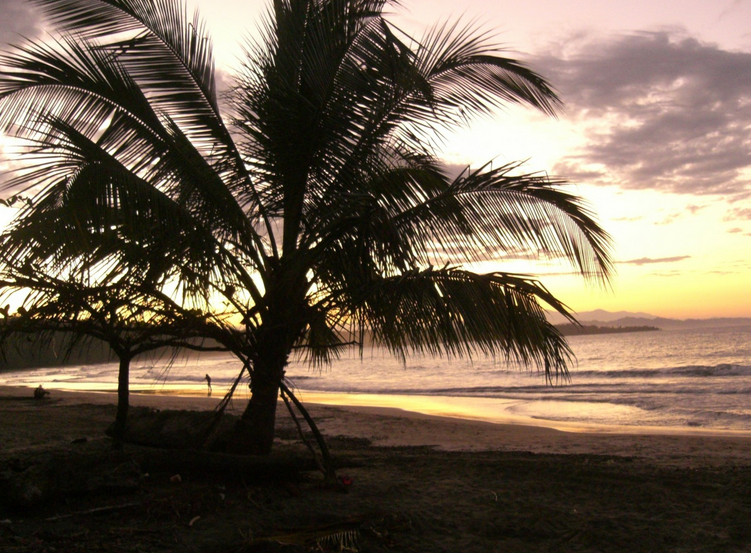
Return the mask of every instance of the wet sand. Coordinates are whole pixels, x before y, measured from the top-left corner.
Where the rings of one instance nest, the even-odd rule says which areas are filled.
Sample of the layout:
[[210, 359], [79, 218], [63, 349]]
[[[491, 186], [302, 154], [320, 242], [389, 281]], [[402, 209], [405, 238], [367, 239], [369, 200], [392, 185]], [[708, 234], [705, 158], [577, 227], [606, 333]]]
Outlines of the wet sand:
[[[676, 430], [655, 429], [656, 433], [630, 431], [619, 433], [615, 428], [608, 432], [577, 431], [569, 432], [538, 425], [512, 424], [499, 424], [482, 421], [429, 415], [393, 408], [305, 403], [324, 433], [330, 436], [364, 439], [379, 447], [427, 447], [447, 451], [508, 451], [557, 454], [605, 455], [641, 458], [653, 462], [691, 466], [751, 465], [751, 439], [747, 436], [688, 430], [682, 433]], [[130, 405], [175, 410], [211, 410], [218, 404], [222, 396], [217, 393], [211, 397], [146, 394], [130, 394]], [[59, 405], [115, 405], [117, 396], [112, 393], [72, 392], [53, 390], [51, 398]], [[15, 434], [24, 434], [23, 425], [19, 428], [0, 428], [6, 448], [17, 441], [19, 446], [24, 446], [23, 438], [14, 438]], [[0, 386], [0, 397], [31, 397], [34, 389]], [[234, 401], [228, 412], [240, 414], [245, 404], [243, 398]], [[71, 427], [61, 440], [74, 439]], [[287, 413], [280, 402], [279, 416], [286, 419]]]

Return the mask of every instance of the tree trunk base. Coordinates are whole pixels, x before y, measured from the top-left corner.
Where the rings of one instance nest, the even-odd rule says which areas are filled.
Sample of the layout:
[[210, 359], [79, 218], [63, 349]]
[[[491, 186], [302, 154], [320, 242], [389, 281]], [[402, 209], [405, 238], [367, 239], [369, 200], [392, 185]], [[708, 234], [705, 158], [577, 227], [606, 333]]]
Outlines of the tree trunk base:
[[245, 411], [228, 437], [226, 448], [226, 452], [237, 454], [270, 455], [274, 441], [276, 421], [276, 411], [278, 402], [280, 382], [262, 380], [253, 384], [251, 397]]
[[269, 436], [267, 432], [263, 432], [264, 429], [246, 420], [239, 419], [232, 430], [223, 436], [222, 443], [212, 444], [211, 449], [217, 449], [229, 453], [239, 455], [261, 455], [266, 456], [270, 454], [273, 446], [273, 433]]

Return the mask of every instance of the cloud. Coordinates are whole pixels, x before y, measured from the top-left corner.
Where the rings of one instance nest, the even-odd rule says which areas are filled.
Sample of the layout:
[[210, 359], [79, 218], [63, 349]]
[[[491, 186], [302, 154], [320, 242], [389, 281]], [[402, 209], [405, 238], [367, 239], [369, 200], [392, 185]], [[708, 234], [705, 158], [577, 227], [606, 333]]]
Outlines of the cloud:
[[7, 44], [18, 44], [22, 42], [23, 38], [32, 38], [38, 34], [41, 29], [42, 20], [39, 14], [29, 3], [22, 0], [0, 0], [0, 33], [0, 47], [4, 50]]
[[684, 209], [692, 214], [695, 214], [704, 209], [708, 207], [707, 205], [687, 205]]
[[735, 12], [739, 10], [745, 2], [745, 0], [734, 0], [730, 5], [726, 7], [718, 17], [716, 21], [720, 21], [730, 16]]
[[671, 224], [676, 220], [682, 217], [683, 213], [677, 212], [675, 213], [669, 214], [662, 219], [663, 220], [657, 221], [654, 223], [657, 225], [667, 225]]
[[689, 215], [694, 215], [709, 206], [705, 205], [685, 205], [681, 210], [670, 213], [664, 216], [662, 220], [657, 221], [653, 224], [660, 225], [668, 225], [672, 223], [677, 220]]
[[667, 272], [652, 272], [649, 276], [661, 278], [667, 278], [684, 277], [685, 273], [678, 271], [671, 271]]
[[673, 256], [675, 257], [655, 258], [643, 258], [616, 262], [619, 264], [627, 264], [640, 266], [649, 264], [666, 263], [670, 263], [682, 261], [691, 257], [692, 256]]
[[726, 222], [737, 221], [751, 221], [751, 208], [731, 208], [722, 219]]
[[537, 63], [541, 70], [557, 87], [568, 107], [567, 116], [585, 136], [580, 149], [561, 161], [554, 173], [591, 182], [614, 185], [627, 189], [653, 189], [673, 193], [746, 195], [751, 191], [751, 53], [727, 51], [676, 32], [665, 31], [621, 36], [610, 40], [579, 35], [555, 52], [542, 57]]

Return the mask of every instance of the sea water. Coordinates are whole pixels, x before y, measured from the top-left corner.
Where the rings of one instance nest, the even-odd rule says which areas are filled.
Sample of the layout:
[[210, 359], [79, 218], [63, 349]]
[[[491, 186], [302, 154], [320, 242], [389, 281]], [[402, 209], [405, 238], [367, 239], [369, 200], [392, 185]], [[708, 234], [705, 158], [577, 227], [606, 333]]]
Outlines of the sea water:
[[[519, 422], [578, 430], [640, 431], [646, 429], [696, 430], [751, 434], [751, 326], [738, 326], [569, 337], [569, 342], [577, 360], [570, 372], [570, 378], [549, 384], [541, 373], [510, 366], [502, 359], [479, 357], [473, 359], [439, 358], [415, 355], [401, 361], [381, 349], [350, 350], [325, 368], [314, 367], [302, 360], [292, 361], [285, 374], [304, 401], [398, 407], [416, 411], [499, 422]], [[236, 359], [219, 353], [174, 360], [145, 356], [131, 365], [131, 388], [134, 392], [196, 395], [208, 393], [204, 376], [210, 374], [215, 396], [225, 393], [242, 368]], [[117, 389], [117, 363], [33, 369], [0, 373], [0, 384], [20, 386], [44, 385], [48, 389], [104, 391]], [[237, 398], [246, 399], [249, 395], [246, 378], [238, 386]]]

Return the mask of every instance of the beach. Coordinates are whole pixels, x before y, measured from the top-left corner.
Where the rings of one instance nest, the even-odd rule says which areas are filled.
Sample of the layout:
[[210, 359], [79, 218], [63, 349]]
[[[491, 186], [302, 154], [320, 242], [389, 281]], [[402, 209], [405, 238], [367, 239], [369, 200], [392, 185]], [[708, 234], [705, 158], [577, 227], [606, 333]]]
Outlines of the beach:
[[[643, 551], [751, 551], [751, 441], [748, 437], [705, 433], [567, 432], [540, 426], [492, 423], [433, 416], [383, 407], [307, 405], [329, 443], [339, 474], [352, 482], [347, 494], [322, 487], [322, 476], [314, 470], [287, 477], [253, 479], [251, 475], [185, 469], [178, 479], [170, 467], [149, 471], [113, 459], [104, 430], [114, 419], [115, 394], [55, 391], [45, 401], [32, 400], [30, 388], [0, 387], [2, 470], [21, 472], [37, 458], [54, 453], [66, 462], [77, 462], [88, 455], [107, 460], [92, 472], [127, 473], [125, 481], [107, 491], [69, 493], [27, 512], [5, 512], [0, 527], [0, 550], [5, 551]], [[221, 397], [186, 397], [170, 395], [132, 394], [131, 405], [162, 409], [211, 410]], [[280, 403], [276, 450], [306, 456], [284, 406]], [[127, 444], [123, 456], [141, 451]]]

